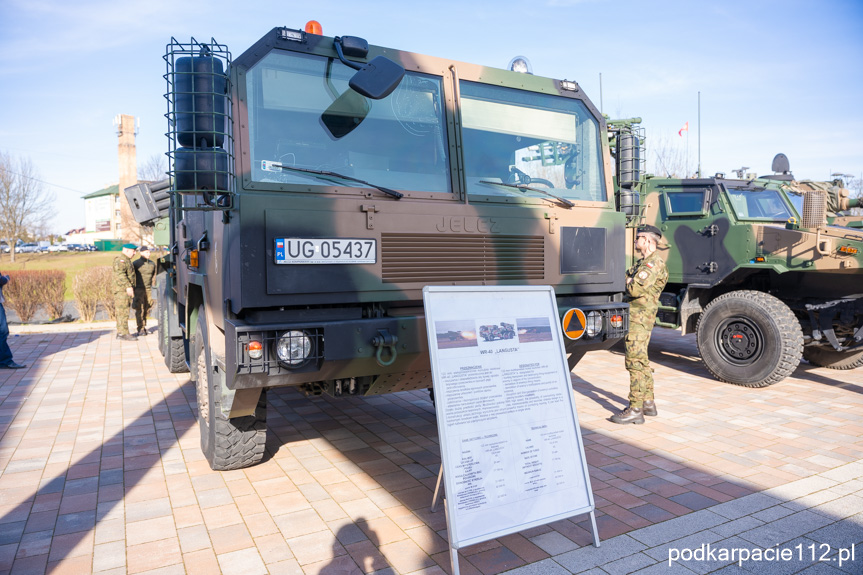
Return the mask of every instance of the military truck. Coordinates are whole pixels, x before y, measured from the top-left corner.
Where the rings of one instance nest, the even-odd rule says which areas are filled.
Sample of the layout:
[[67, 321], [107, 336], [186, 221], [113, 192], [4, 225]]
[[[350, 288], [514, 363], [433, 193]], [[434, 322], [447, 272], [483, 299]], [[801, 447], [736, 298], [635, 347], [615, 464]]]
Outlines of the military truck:
[[159, 282], [161, 348], [172, 372], [188, 367], [196, 386], [202, 449], [212, 469], [234, 469], [258, 463], [265, 449], [267, 388], [293, 385], [308, 394], [367, 395], [432, 387], [421, 291], [425, 285], [553, 285], [562, 317], [569, 308], [580, 307], [590, 322], [582, 338], [565, 342], [571, 367], [589, 350], [608, 348], [626, 334], [629, 308], [624, 301], [625, 217], [615, 209], [605, 120], [576, 82], [539, 77], [374, 46], [355, 36], [326, 37], [313, 25], [304, 29], [274, 28], [234, 60], [225, 44], [170, 40], [166, 52], [169, 181], [167, 209], [145, 184], [127, 193], [137, 220], [164, 226], [168, 230], [166, 269]]
[[[763, 387], [782, 380], [794, 371], [802, 357], [815, 365], [846, 370], [863, 365], [863, 230], [827, 224], [827, 217], [858, 205], [838, 183], [795, 182], [784, 154], [774, 158], [772, 175], [748, 178], [727, 178], [723, 174], [697, 179], [662, 178], [625, 172], [619, 175], [618, 204], [627, 214], [630, 227], [644, 222], [661, 228], [666, 244], [662, 251], [669, 270], [669, 280], [661, 299], [656, 325], [696, 333], [697, 347], [706, 368], [719, 380], [749, 387]], [[629, 160], [635, 171], [641, 166], [643, 135], [632, 129], [637, 121], [610, 122], [618, 156]]]

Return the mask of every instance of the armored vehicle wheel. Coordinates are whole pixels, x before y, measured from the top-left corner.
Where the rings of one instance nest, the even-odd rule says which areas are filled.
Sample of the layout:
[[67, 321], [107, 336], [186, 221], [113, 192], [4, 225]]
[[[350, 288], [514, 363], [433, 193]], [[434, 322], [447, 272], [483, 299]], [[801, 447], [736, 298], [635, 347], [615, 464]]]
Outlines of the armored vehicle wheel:
[[201, 438], [201, 449], [211, 468], [218, 471], [244, 468], [260, 462], [264, 454], [266, 435], [266, 390], [262, 390], [254, 416], [228, 418], [221, 412], [221, 379], [214, 373], [207, 339], [206, 322], [203, 309], [198, 314], [197, 328], [193, 338], [192, 345], [198, 408], [198, 421]]
[[802, 352], [803, 335], [800, 325], [788, 306], [773, 296], [759, 291], [742, 290], [725, 294], [712, 301], [704, 310], [699, 319], [696, 330], [698, 350], [707, 369], [719, 380], [748, 387], [764, 387], [780, 381], [792, 373], [798, 366]]
[[863, 350], [848, 352], [843, 352], [817, 347], [805, 347], [803, 351], [803, 358], [807, 360], [810, 364], [817, 366], [840, 370], [849, 370], [863, 365]]

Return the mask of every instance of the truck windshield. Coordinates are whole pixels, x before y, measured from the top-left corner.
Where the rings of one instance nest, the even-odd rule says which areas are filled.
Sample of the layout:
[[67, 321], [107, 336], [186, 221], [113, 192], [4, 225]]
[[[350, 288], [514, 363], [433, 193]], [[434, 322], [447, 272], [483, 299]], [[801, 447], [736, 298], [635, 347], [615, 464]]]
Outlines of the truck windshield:
[[307, 191], [312, 186], [367, 187], [355, 181], [317, 181], [300, 172], [272, 165], [335, 172], [379, 186], [405, 191], [451, 193], [440, 77], [408, 72], [394, 92], [382, 100], [372, 101], [351, 92], [352, 105], [362, 107], [362, 118], [350, 132], [333, 135], [321, 116], [337, 99], [348, 91], [348, 81], [355, 72], [332, 58], [274, 50], [248, 71], [246, 81], [252, 180], [282, 184], [302, 184]]
[[727, 193], [730, 203], [739, 220], [762, 220], [780, 222], [785, 222], [796, 216], [789, 204], [784, 201], [780, 191], [767, 189], [754, 190], [734, 188], [728, 188]]
[[494, 183], [525, 184], [533, 188], [544, 188], [556, 196], [572, 200], [606, 201], [606, 192], [602, 169], [599, 138], [599, 123], [582, 102], [573, 99], [464, 81], [460, 83], [465, 169], [468, 193], [492, 201], [508, 201], [501, 197], [523, 196], [542, 198], [544, 194], [526, 189], [498, 185]]

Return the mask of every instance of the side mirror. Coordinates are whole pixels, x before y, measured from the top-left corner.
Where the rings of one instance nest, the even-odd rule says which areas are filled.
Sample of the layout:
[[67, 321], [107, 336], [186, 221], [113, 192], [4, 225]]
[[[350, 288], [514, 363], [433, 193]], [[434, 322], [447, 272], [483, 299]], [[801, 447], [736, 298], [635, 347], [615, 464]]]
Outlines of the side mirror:
[[404, 68], [392, 61], [382, 56], [377, 56], [368, 63], [362, 66], [356, 74], [350, 79], [349, 84], [351, 88], [360, 94], [374, 100], [378, 100], [384, 98], [394, 91], [405, 74]]
[[394, 91], [405, 74], [404, 68], [391, 60], [379, 55], [366, 64], [360, 64], [349, 61], [345, 58], [345, 53], [357, 57], [364, 57], [368, 51], [368, 45], [366, 41], [360, 38], [347, 36], [343, 38], [337, 37], [333, 41], [340, 62], [358, 71], [349, 82], [350, 87], [359, 94], [374, 100], [382, 99]]

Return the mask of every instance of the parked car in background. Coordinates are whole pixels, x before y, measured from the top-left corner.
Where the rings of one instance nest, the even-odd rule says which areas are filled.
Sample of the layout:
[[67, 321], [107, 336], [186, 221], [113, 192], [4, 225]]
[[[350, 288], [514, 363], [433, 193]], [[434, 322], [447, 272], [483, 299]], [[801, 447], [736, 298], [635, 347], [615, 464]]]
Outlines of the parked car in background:
[[16, 253], [34, 253], [38, 251], [39, 247], [37, 243], [24, 243], [16, 246]]
[[48, 247], [48, 251], [51, 252], [65, 252], [69, 251], [67, 245], [65, 244], [55, 244]]

